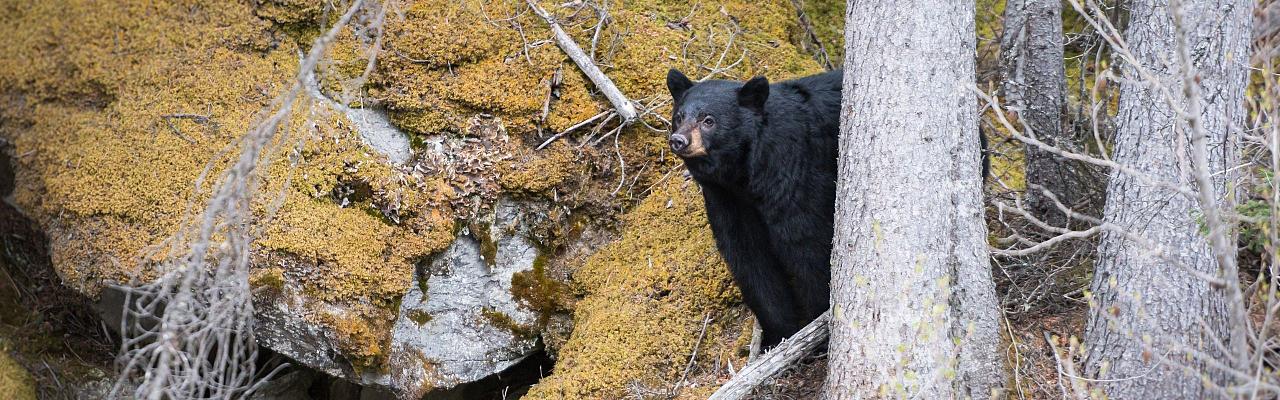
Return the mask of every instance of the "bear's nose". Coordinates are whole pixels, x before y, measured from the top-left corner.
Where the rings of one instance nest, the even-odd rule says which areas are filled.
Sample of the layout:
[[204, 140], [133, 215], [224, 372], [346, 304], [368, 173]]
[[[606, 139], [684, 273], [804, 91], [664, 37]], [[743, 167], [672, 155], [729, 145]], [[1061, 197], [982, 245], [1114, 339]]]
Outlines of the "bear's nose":
[[671, 135], [669, 139], [669, 145], [673, 151], [680, 152], [684, 150], [688, 147], [689, 143], [688, 138], [683, 135], [675, 134], [677, 135]]

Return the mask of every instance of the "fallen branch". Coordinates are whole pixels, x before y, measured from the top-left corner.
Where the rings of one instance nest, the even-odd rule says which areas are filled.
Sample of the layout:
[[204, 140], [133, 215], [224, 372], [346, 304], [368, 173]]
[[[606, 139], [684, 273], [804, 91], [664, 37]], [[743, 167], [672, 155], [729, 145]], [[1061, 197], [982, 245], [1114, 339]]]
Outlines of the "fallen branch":
[[707, 399], [712, 400], [734, 400], [743, 398], [750, 394], [752, 390], [767, 380], [809, 354], [823, 342], [829, 335], [829, 323], [831, 311], [827, 311], [805, 327], [743, 368], [740, 372]]
[[704, 318], [701, 330], [685, 369], [680, 379], [672, 390], [673, 396], [678, 395], [695, 363], [698, 351], [705, 335], [707, 327], [712, 318], [708, 313]]
[[609, 110], [598, 114], [588, 119], [578, 123], [550, 137], [538, 146], [537, 146], [535, 150], [541, 150], [549, 145], [556, 140], [565, 135], [580, 128], [590, 124], [612, 113]]
[[526, 0], [530, 7], [541, 17], [546, 21], [554, 33], [556, 42], [559, 46], [603, 93], [613, 106], [622, 120], [622, 125], [628, 125], [636, 119], [638, 114], [634, 105], [597, 66], [594, 62], [568, 34], [562, 28], [547, 11], [538, 6], [535, 0]]
[[[185, 119], [190, 120], [198, 124], [205, 125], [211, 123], [210, 116], [204, 115], [187, 113], [164, 114], [161, 117], [165, 122], [174, 134], [188, 143], [195, 144], [196, 141], [184, 135], [181, 131], [172, 121], [174, 119]], [[216, 122], [213, 126], [216, 128]]]

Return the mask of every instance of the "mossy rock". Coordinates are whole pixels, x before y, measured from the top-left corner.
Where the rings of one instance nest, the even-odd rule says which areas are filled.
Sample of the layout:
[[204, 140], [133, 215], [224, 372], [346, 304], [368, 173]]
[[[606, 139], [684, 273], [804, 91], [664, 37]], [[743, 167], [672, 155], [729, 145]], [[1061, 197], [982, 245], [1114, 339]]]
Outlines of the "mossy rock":
[[[779, 80], [820, 71], [818, 64], [793, 43], [798, 31], [790, 1], [720, 1], [697, 4], [652, 0], [613, 4], [595, 49], [598, 62], [624, 92], [654, 113], [597, 147], [583, 141], [609, 133], [615, 125], [572, 132], [544, 151], [532, 150], [547, 137], [611, 107], [550, 39], [546, 24], [518, 2], [406, 1], [388, 17], [384, 47], [367, 85], [351, 87], [348, 80], [363, 71], [367, 32], [344, 31], [320, 73], [325, 91], [353, 90], [361, 105], [385, 109], [397, 127], [411, 135], [419, 156], [408, 165], [394, 165], [362, 142], [360, 134], [341, 112], [320, 105], [297, 108], [280, 134], [273, 163], [263, 166], [259, 198], [252, 204], [260, 219], [254, 257], [260, 309], [287, 303], [288, 316], [317, 326], [360, 371], [384, 371], [402, 297], [414, 286], [414, 265], [449, 247], [459, 228], [488, 211], [502, 195], [537, 199], [582, 215], [573, 224], [593, 224], [596, 232], [616, 227], [623, 210], [673, 223], [697, 223], [697, 189], [675, 189], [679, 165], [665, 150], [660, 115], [667, 113], [663, 73], [670, 67], [722, 79], [765, 75]], [[193, 191], [207, 166], [213, 178], [231, 162], [224, 149], [252, 127], [272, 100], [291, 86], [299, 53], [335, 14], [320, 2], [292, 1], [43, 1], [19, 0], [0, 5], [0, 137], [13, 143], [16, 190], [12, 199], [49, 234], [55, 269], [69, 286], [94, 297], [106, 282], [155, 275], [142, 266], [165, 256], [162, 245], [189, 210], [198, 210], [207, 201], [209, 181]], [[574, 302], [556, 298], [560, 284], [586, 296], [575, 319], [584, 321], [626, 298], [600, 296], [605, 269], [620, 273], [644, 265], [639, 258], [586, 264], [572, 281], [549, 283], [544, 275], [521, 275], [526, 306], [563, 312]], [[558, 384], [569, 386], [583, 364], [609, 369], [610, 384], [625, 385], [662, 348], [640, 346], [614, 364], [592, 361], [583, 348], [617, 345], [604, 325], [574, 333], [561, 356], [566, 366]], [[646, 304], [666, 316], [722, 310], [734, 301], [708, 283], [726, 276], [705, 235], [684, 252], [706, 258], [695, 291]], [[590, 44], [598, 15], [544, 2], [579, 43]], [[687, 349], [699, 321], [636, 331], [644, 335], [678, 335], [672, 341]], [[623, 237], [657, 227], [639, 217], [625, 218]], [[564, 226], [549, 248], [572, 246], [579, 227]], [[541, 114], [556, 70], [564, 76], [546, 117]], [[657, 193], [677, 197], [679, 216], [654, 201]], [[622, 239], [636, 251], [669, 244]], [[621, 313], [652, 311], [630, 303], [616, 309]], [[547, 266], [548, 270], [576, 271], [576, 264]], [[672, 282], [634, 281], [651, 288]], [[643, 375], [649, 382], [669, 376]], [[645, 272], [644, 279], [667, 279]]]
[[[561, 350], [555, 373], [536, 385], [530, 393], [531, 398], [624, 398], [630, 388], [643, 387], [666, 390], [682, 373], [695, 346], [702, 349], [698, 364], [714, 363], [714, 355], [730, 357], [737, 366], [744, 363], [736, 343], [738, 334], [749, 321], [741, 318], [740, 297], [715, 249], [697, 185], [678, 178], [661, 186], [625, 217], [622, 237], [592, 256], [574, 278], [586, 295], [575, 307], [573, 333]], [[704, 343], [697, 343], [698, 335], [707, 317], [713, 322], [707, 325]], [[710, 379], [694, 376], [694, 380]]]

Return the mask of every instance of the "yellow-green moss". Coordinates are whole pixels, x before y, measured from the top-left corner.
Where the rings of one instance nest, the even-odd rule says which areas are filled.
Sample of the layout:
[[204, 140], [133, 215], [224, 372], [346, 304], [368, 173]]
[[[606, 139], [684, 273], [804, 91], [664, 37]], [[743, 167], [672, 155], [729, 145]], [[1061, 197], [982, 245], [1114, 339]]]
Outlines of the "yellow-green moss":
[[[140, 1], [100, 3], [91, 1], [45, 2], [7, 2], [0, 31], [8, 38], [0, 47], [0, 91], [21, 101], [4, 102], [0, 110], [10, 123], [0, 127], [0, 134], [13, 141], [18, 152], [19, 190], [14, 194], [18, 204], [36, 216], [54, 239], [55, 263], [61, 275], [72, 285], [93, 294], [102, 279], [122, 279], [124, 271], [135, 266], [143, 248], [174, 232], [176, 220], [189, 203], [199, 207], [203, 197], [189, 197], [197, 177], [211, 157], [247, 129], [258, 110], [291, 73], [281, 67], [297, 63], [290, 47], [264, 54], [245, 44], [269, 39], [270, 24], [253, 17], [245, 4], [220, 2], [179, 6]], [[164, 117], [171, 114], [200, 114], [208, 120]], [[216, 169], [226, 165], [225, 157], [214, 164]]]
[[539, 194], [546, 194], [549, 190], [562, 184], [573, 177], [585, 175], [582, 164], [575, 161], [571, 147], [562, 143], [557, 143], [545, 149], [542, 153], [525, 155], [529, 160], [514, 161], [508, 164], [508, 170], [503, 174], [500, 183], [504, 189], [516, 193]]
[[[988, 180], [988, 184], [997, 185], [996, 179], [1000, 180], [1011, 189], [1017, 191], [1025, 190], [1025, 168], [1024, 155], [1025, 147], [1022, 142], [1014, 139], [1005, 127], [999, 122], [994, 110], [988, 110], [983, 117], [995, 129], [987, 132], [989, 154], [994, 155], [989, 157], [990, 167], [990, 173], [993, 179]], [[1016, 114], [1007, 111], [1004, 116], [1013, 123], [1018, 124]]]
[[[199, 1], [176, 4], [140, 0], [112, 2], [77, 1], [57, 2], [23, 1], [0, 4], [0, 31], [7, 39], [0, 44], [0, 122], [0, 135], [14, 143], [18, 176], [17, 204], [34, 215], [50, 234], [55, 267], [68, 284], [92, 296], [106, 280], [127, 281], [141, 260], [161, 258], [164, 247], [151, 247], [173, 233], [185, 211], [202, 209], [212, 181], [236, 152], [235, 147], [216, 160], [214, 156], [247, 131], [263, 109], [291, 83], [300, 48], [291, 41], [277, 39], [272, 22], [255, 16], [266, 12], [246, 2]], [[412, 262], [446, 247], [452, 241], [453, 217], [446, 194], [418, 190], [429, 183], [391, 168], [364, 145], [341, 114], [321, 107], [299, 107], [279, 134], [281, 139], [274, 163], [261, 170], [266, 178], [253, 207], [266, 222], [256, 249], [288, 255], [296, 262], [264, 282], [273, 287], [301, 286], [315, 309], [331, 306], [352, 310], [350, 325], [389, 326], [399, 298], [411, 284]], [[371, 197], [344, 208], [332, 195], [335, 186], [353, 182], [367, 184]], [[378, 209], [395, 203], [404, 219], [398, 224], [389, 224]], [[191, 195], [198, 177], [212, 158], [212, 169], [199, 194]], [[346, 336], [378, 343], [388, 330]], [[299, 139], [307, 139], [294, 166], [286, 156]], [[285, 200], [276, 211], [272, 204], [281, 194]], [[169, 116], [190, 113], [201, 118]]]
[[36, 393], [35, 382], [29, 373], [23, 368], [11, 357], [5, 352], [0, 352], [0, 398], [18, 400], [36, 400]]
[[[623, 237], [593, 255], [575, 275], [575, 281], [587, 295], [576, 304], [574, 316], [575, 329], [561, 351], [555, 372], [533, 388], [530, 398], [622, 398], [633, 383], [651, 387], [668, 387], [682, 372], [694, 345], [704, 316], [722, 314], [739, 300], [738, 291], [732, 284], [725, 266], [716, 252], [696, 185], [677, 178], [662, 185], [625, 217]], [[708, 338], [720, 337], [722, 332], [740, 330], [741, 320], [729, 322], [718, 320], [708, 326]], [[720, 354], [729, 344], [709, 341], [701, 346], [709, 354]]]
[[271, 267], [273, 268], [260, 269], [254, 272], [250, 277], [250, 285], [254, 288], [269, 288], [276, 291], [282, 291], [285, 281], [283, 268]]
[[534, 260], [532, 269], [515, 273], [512, 277], [512, 285], [511, 292], [514, 298], [537, 313], [539, 317], [539, 325], [544, 324], [549, 315], [555, 312], [565, 311], [570, 301], [569, 296], [570, 290], [564, 283], [551, 278], [547, 275], [546, 266], [549, 257], [546, 250], [540, 249], [539, 253]]
[[537, 336], [537, 326], [531, 326], [518, 323], [512, 317], [505, 313], [485, 306], [481, 311], [481, 315], [487, 324], [508, 331], [518, 338], [532, 338]]
[[304, 0], [255, 0], [256, 6], [253, 14], [276, 23], [287, 25], [309, 24], [317, 22], [323, 10], [323, 4], [320, 2]]
[[477, 221], [469, 224], [468, 229], [471, 235], [478, 241], [481, 258], [490, 267], [496, 266], [497, 244], [492, 235], [491, 230], [491, 226], [488, 222], [482, 221]]
[[804, 9], [819, 40], [827, 51], [832, 63], [837, 66], [843, 64], [844, 50], [844, 36], [845, 2], [832, 0], [803, 0]]
[[388, 339], [383, 333], [379, 332], [379, 326], [370, 326], [364, 318], [348, 313], [321, 313], [320, 321], [333, 328], [336, 346], [347, 359], [356, 371], [357, 375], [364, 371], [382, 371], [385, 366]]
[[[477, 111], [501, 114], [511, 127], [525, 131], [535, 128], [549, 90], [548, 82], [557, 69], [562, 70], [561, 97], [552, 104], [546, 128], [557, 132], [610, 107], [600, 96], [591, 97], [594, 88], [553, 43], [525, 44], [551, 37], [545, 21], [523, 9], [523, 3], [495, 4], [469, 0], [460, 2], [432, 1], [415, 2], [405, 8], [406, 21], [389, 28], [386, 44], [389, 51], [374, 77], [370, 95], [386, 103], [393, 111], [398, 125], [415, 132], [461, 131], [467, 118]], [[764, 73], [779, 78], [816, 71], [816, 62], [797, 51], [788, 39], [795, 29], [794, 12], [787, 1], [749, 2], [725, 1], [698, 5], [649, 0], [615, 4], [610, 7], [610, 20], [597, 43], [597, 56], [620, 89], [635, 100], [665, 95], [662, 77], [668, 67], [681, 67], [696, 75], [706, 72], [700, 65], [714, 67], [732, 30], [739, 30], [721, 66], [728, 66], [746, 52], [743, 62], [725, 73], [732, 78]], [[596, 22], [595, 13], [561, 11], [551, 2], [542, 6], [559, 14], [571, 35], [589, 49], [593, 29]], [[685, 28], [674, 28], [667, 23], [691, 15]]]
[[423, 325], [431, 321], [433, 318], [430, 313], [428, 313], [425, 311], [416, 309], [408, 312], [407, 317], [418, 325]]

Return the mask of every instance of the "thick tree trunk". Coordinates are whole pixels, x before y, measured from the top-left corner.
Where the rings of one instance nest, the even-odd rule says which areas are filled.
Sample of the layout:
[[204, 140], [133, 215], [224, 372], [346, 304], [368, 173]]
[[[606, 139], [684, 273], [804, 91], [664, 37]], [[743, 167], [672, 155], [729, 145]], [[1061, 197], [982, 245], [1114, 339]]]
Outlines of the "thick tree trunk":
[[998, 308], [990, 271], [983, 218], [976, 107], [973, 92], [975, 42], [973, 1], [910, 0], [893, 2], [848, 1], [845, 72], [833, 262], [830, 364], [825, 390], [829, 398], [860, 398], [919, 394], [929, 398], [987, 398], [1004, 382], [998, 347]]
[[[1200, 362], [1188, 352], [1202, 353], [1227, 366], [1238, 365], [1244, 344], [1233, 329], [1244, 330], [1238, 290], [1199, 278], [1187, 269], [1223, 280], [1234, 280], [1234, 250], [1227, 232], [1209, 238], [1201, 231], [1205, 220], [1217, 219], [1214, 209], [1204, 209], [1205, 200], [1178, 194], [1169, 189], [1148, 185], [1130, 175], [1112, 172], [1103, 220], [1144, 238], [1151, 243], [1139, 244], [1114, 231], [1102, 234], [1092, 289], [1091, 313], [1086, 332], [1086, 371], [1110, 397], [1118, 399], [1218, 397], [1204, 383], [1229, 384], [1223, 371]], [[1208, 187], [1209, 203], [1220, 203], [1227, 191], [1225, 171], [1240, 155], [1231, 131], [1243, 124], [1252, 0], [1185, 1], [1180, 29], [1166, 0], [1134, 0], [1126, 41], [1135, 58], [1153, 74], [1159, 86], [1140, 78], [1131, 64], [1122, 66], [1126, 79], [1121, 81], [1118, 126], [1113, 155], [1115, 162], [1161, 180], [1189, 188]], [[1194, 77], [1183, 72], [1177, 36], [1186, 33], [1186, 54], [1197, 72]], [[1191, 105], [1186, 97], [1196, 91], [1203, 100]], [[1200, 183], [1195, 178], [1203, 172], [1213, 173], [1212, 178]], [[1197, 171], [1196, 161], [1207, 158], [1207, 170]], [[1184, 83], [1199, 79], [1201, 88], [1188, 88]], [[1191, 125], [1182, 111], [1198, 120]], [[1162, 252], [1167, 258], [1153, 257], [1153, 251]]]
[[[1061, 0], [1026, 0], [1023, 15], [1025, 19], [1024, 38], [1017, 56], [1021, 61], [1024, 90], [1017, 99], [1020, 119], [1029, 134], [1044, 142], [1063, 149], [1074, 150], [1078, 149], [1069, 125], [1064, 123], [1063, 117], [1066, 105], [1066, 93]], [[1074, 163], [1028, 144], [1025, 149], [1025, 177], [1028, 188], [1042, 187], [1055, 194], [1058, 199], [1068, 205], [1077, 205], [1079, 174], [1073, 173]], [[1042, 190], [1027, 190], [1027, 209], [1036, 217], [1055, 226], [1065, 226], [1068, 221], [1066, 214], [1057, 209], [1052, 201], [1044, 197]]]

